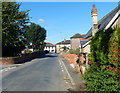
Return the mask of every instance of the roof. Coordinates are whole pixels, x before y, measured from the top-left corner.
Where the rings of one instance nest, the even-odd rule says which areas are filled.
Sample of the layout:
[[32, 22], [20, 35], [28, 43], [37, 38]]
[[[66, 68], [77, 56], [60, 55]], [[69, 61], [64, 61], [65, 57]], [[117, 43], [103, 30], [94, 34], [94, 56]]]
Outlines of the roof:
[[56, 46], [51, 43], [46, 43], [46, 47], [54, 47]]
[[82, 35], [78, 33], [77, 33], [70, 38], [82, 38], [86, 35]]
[[70, 40], [64, 40], [62, 41], [57, 43], [56, 45], [59, 44], [70, 44]]
[[80, 40], [80, 42], [81, 46], [82, 46], [89, 41], [91, 40]]
[[[120, 10], [117, 6], [116, 8], [111, 11], [111, 12], [106, 15], [100, 20], [98, 22], [98, 31], [97, 32], [105, 28], [107, 25], [112, 19], [118, 11], [119, 10]], [[83, 37], [85, 38], [89, 38], [88, 37], [92, 36], [92, 27], [91, 27], [87, 34]]]

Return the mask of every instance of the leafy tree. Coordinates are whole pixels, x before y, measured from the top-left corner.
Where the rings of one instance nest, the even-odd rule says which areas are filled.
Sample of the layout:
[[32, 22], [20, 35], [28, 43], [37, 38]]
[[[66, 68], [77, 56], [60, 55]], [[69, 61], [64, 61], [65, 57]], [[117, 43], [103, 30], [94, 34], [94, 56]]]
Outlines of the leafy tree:
[[31, 23], [30, 25], [26, 27], [26, 40], [27, 40], [26, 44], [29, 48], [31, 45], [30, 45], [31, 43], [34, 49], [35, 50], [39, 51], [37, 50], [43, 50], [44, 46], [44, 41], [46, 37], [46, 30], [40, 26], [34, 23]]
[[20, 53], [21, 50], [25, 47], [24, 44], [24, 28], [29, 21], [28, 12], [30, 10], [24, 11], [19, 11], [20, 5], [21, 5], [20, 3], [12, 2], [3, 2], [2, 5], [2, 46], [3, 54], [1, 55], [6, 56], [14, 56], [19, 53]]

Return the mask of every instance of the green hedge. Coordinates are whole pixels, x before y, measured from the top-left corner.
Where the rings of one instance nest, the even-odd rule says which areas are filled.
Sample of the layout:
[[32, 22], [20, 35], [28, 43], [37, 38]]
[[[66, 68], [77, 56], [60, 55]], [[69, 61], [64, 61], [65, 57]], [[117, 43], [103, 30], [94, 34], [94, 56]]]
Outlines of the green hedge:
[[109, 63], [113, 65], [112, 66], [118, 69], [120, 69], [120, 28], [116, 28], [118, 29], [115, 29], [114, 33], [112, 34], [109, 42], [109, 51], [108, 55]]
[[101, 92], [110, 93], [114, 91], [115, 92], [120, 92], [120, 87], [118, 86], [120, 86], [117, 79], [118, 78], [118, 74], [115, 73], [104, 69], [99, 68], [96, 64], [91, 64], [93, 65], [89, 68], [91, 69], [88, 69], [87, 73], [84, 74], [84, 78], [86, 81], [86, 86], [89, 92], [90, 91], [97, 93]]
[[80, 49], [78, 48], [76, 49], [70, 49], [69, 52], [71, 54], [75, 54], [79, 55], [80, 53]]
[[84, 76], [84, 77], [86, 81], [86, 86], [89, 91], [99, 92], [100, 91], [106, 91], [110, 93], [113, 91], [120, 92], [120, 86], [118, 82], [118, 78], [120, 78], [117, 72], [112, 72], [107, 70], [108, 67], [112, 67], [114, 69], [119, 69], [120, 67], [120, 37], [119, 39], [120, 33], [120, 28], [117, 28], [113, 29], [109, 28], [108, 30], [102, 30], [97, 33], [96, 34], [92, 39], [90, 44], [91, 48], [90, 59], [92, 63], [91, 67], [87, 70]]

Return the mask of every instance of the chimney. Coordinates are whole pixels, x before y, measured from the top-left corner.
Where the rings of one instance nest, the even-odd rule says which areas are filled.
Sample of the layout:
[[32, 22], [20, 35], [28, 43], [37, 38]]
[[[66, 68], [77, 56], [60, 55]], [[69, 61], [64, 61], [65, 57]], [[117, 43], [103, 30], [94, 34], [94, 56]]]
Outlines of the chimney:
[[98, 25], [97, 14], [97, 10], [95, 4], [92, 6], [91, 17], [92, 15], [92, 35], [93, 37], [98, 29]]

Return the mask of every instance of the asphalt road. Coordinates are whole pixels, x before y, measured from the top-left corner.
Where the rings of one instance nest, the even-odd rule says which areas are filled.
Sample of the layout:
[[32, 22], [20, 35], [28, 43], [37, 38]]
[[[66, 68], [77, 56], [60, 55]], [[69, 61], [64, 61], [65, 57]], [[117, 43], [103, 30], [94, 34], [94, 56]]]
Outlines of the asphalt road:
[[31, 61], [21, 65], [15, 68], [11, 69], [7, 71], [3, 71], [2, 74], [2, 91], [67, 91], [67, 87], [68, 88], [64, 80], [64, 75], [61, 69], [59, 61], [59, 58], [57, 54], [48, 54], [41, 58], [37, 58]]

